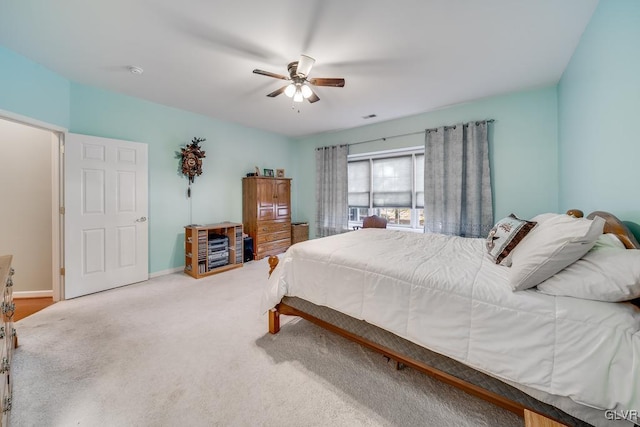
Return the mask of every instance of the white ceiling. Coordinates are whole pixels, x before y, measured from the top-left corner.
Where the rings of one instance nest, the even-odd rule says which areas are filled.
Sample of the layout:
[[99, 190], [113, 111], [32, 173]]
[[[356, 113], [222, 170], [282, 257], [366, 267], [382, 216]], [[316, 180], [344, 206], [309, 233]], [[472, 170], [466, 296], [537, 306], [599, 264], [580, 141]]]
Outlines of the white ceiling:
[[[360, 126], [505, 93], [557, 84], [596, 6], [597, 0], [244, 0], [107, 0], [99, 1], [65, 0], [15, 0], [0, 2], [0, 44], [76, 82], [102, 88], [208, 116], [290, 136], [298, 136]], [[283, 81], [251, 73], [256, 68], [287, 75], [286, 64], [299, 58], [302, 52], [317, 59], [309, 77], [345, 77], [345, 88], [316, 87], [320, 102], [299, 104], [299, 114], [285, 94], [272, 99], [265, 96], [283, 85]], [[127, 69], [131, 64], [144, 68], [143, 75], [132, 75]], [[368, 114], [377, 114], [375, 119], [362, 119]]]

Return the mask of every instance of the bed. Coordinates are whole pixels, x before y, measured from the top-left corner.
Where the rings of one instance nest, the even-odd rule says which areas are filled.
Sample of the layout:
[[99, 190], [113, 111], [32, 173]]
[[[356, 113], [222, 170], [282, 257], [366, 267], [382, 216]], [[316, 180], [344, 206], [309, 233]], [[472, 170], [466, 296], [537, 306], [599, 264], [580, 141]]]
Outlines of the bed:
[[[519, 220], [529, 230], [514, 244], [510, 242], [509, 254], [498, 261], [489, 251], [495, 247], [490, 240], [376, 229], [364, 229], [295, 244], [280, 259], [274, 257], [269, 260], [273, 271], [263, 297], [262, 308], [269, 311], [269, 332], [278, 334], [281, 314], [299, 316], [381, 353], [399, 363], [419, 370], [523, 416], [528, 410], [568, 425], [640, 425], [640, 309], [632, 303], [616, 301], [633, 299], [640, 287], [639, 244], [625, 226], [614, 216], [605, 212], [594, 212], [586, 218], [575, 218], [564, 215], [544, 214], [531, 220], [507, 219], [494, 227], [512, 230]], [[556, 251], [544, 263], [559, 271], [537, 284], [539, 270], [522, 272], [522, 266], [533, 260], [540, 264], [536, 250], [546, 245], [540, 241], [551, 229], [553, 221], [564, 226], [578, 224], [592, 234], [590, 243], [581, 242], [571, 255]], [[593, 269], [592, 257], [602, 256], [631, 259], [628, 268], [636, 283], [598, 297], [615, 301], [600, 301], [581, 294], [591, 281], [600, 286], [590, 275], [587, 281], [579, 268]], [[578, 295], [563, 296], [567, 279]], [[518, 274], [530, 282], [520, 290], [523, 281], [513, 281]]]

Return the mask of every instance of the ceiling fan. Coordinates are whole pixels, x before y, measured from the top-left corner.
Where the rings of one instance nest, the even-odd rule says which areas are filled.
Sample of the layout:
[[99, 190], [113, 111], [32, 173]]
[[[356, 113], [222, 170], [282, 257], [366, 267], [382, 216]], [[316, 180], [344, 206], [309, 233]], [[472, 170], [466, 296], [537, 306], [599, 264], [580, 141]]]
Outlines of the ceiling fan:
[[289, 77], [254, 68], [253, 73], [288, 81], [288, 84], [267, 95], [269, 97], [274, 97], [284, 93], [289, 97], [293, 98], [293, 102], [302, 102], [305, 98], [311, 103], [321, 100], [309, 85], [317, 86], [340, 87], [344, 87], [346, 81], [342, 78], [308, 78], [311, 69], [316, 60], [306, 55], [301, 55], [299, 61], [292, 62], [287, 65]]

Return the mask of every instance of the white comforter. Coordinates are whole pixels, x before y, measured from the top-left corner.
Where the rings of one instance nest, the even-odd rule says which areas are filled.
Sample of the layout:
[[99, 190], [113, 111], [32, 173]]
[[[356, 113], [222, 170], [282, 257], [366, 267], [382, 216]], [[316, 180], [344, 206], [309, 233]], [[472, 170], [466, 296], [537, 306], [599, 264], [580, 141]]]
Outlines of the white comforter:
[[262, 306], [265, 311], [275, 306], [284, 295], [296, 296], [319, 305], [323, 305], [378, 326], [416, 343], [498, 377], [555, 395], [566, 396], [579, 403], [596, 408], [619, 410], [640, 410], [640, 310], [629, 304], [609, 303], [545, 295], [533, 290], [513, 292], [508, 284], [508, 268], [496, 265], [486, 256], [483, 239], [469, 239], [432, 234], [419, 234], [381, 229], [363, 229], [358, 231], [296, 244], [289, 249], [270, 278]]

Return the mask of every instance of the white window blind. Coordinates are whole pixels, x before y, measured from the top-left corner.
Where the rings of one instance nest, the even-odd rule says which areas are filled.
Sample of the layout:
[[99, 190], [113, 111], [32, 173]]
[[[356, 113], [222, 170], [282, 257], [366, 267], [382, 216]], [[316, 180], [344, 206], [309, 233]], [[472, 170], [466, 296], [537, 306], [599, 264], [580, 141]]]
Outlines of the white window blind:
[[370, 166], [369, 160], [364, 160], [360, 161], [353, 161], [348, 163], [348, 205], [351, 207], [356, 207], [369, 208], [370, 202], [370, 187], [371, 183]]
[[398, 157], [372, 159], [372, 207], [388, 207], [401, 208], [403, 207], [412, 208], [412, 189], [413, 173], [412, 156], [402, 156]]
[[416, 208], [424, 208], [424, 170], [425, 158], [424, 154], [416, 154], [415, 157], [415, 204]]

